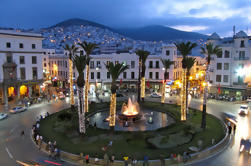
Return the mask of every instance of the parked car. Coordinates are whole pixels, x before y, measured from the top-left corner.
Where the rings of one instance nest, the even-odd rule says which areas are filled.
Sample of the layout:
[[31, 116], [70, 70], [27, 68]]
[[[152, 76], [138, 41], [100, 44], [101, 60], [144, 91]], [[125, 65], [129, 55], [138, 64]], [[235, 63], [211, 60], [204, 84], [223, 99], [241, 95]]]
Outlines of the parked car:
[[0, 120], [2, 120], [6, 118], [7, 118], [8, 115], [5, 113], [0, 113]]
[[159, 98], [162, 97], [158, 94], [154, 92], [154, 93], [151, 94], [151, 97], [155, 98]]
[[240, 152], [249, 152], [247, 153], [251, 154], [251, 139], [243, 139], [242, 137], [240, 144]]
[[27, 110], [27, 107], [23, 107], [19, 106], [18, 107], [14, 107], [10, 110], [9, 111], [9, 112], [15, 114], [13, 113], [17, 113], [22, 112]]
[[239, 114], [242, 115], [248, 115], [249, 111], [249, 107], [246, 105], [241, 105], [239, 110]]

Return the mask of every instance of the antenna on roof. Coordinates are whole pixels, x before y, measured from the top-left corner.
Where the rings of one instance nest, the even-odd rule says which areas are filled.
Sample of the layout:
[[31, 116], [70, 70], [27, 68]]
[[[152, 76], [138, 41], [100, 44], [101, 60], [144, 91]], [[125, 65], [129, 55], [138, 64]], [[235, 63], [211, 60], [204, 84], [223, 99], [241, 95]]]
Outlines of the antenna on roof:
[[233, 37], [235, 37], [235, 24], [233, 27]]

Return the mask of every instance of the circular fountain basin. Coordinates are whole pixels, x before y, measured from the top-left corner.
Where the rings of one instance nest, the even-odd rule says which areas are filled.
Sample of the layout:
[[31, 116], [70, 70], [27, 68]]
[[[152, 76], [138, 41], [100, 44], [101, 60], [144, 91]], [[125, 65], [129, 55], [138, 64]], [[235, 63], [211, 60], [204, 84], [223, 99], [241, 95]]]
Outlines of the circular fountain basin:
[[[121, 114], [123, 113], [117, 113], [116, 120], [115, 130], [120, 131], [139, 131], [154, 130], [165, 127], [175, 122], [173, 118], [167, 114], [165, 113], [160, 112], [146, 109], [140, 111], [140, 113], [136, 115], [138, 117], [131, 117], [127, 115], [125, 116]], [[109, 118], [109, 111], [107, 112], [101, 112], [97, 113], [90, 117], [90, 122], [93, 126], [95, 122], [98, 128], [106, 129], [109, 129], [109, 121], [104, 121], [108, 116]], [[124, 120], [123, 118], [127, 118], [129, 120]], [[133, 120], [133, 118], [138, 118], [137, 120]], [[125, 124], [126, 121], [126, 126]]]

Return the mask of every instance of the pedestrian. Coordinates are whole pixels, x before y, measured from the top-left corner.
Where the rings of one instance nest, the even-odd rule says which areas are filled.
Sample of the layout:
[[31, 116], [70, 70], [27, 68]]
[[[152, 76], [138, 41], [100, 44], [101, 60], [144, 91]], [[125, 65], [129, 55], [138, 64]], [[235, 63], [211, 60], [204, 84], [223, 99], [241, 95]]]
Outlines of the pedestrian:
[[128, 157], [126, 156], [123, 157], [124, 161], [124, 166], [128, 166]]
[[132, 160], [132, 165], [135, 166], [136, 166], [137, 162], [136, 157], [135, 159], [135, 155]]
[[22, 130], [20, 136], [23, 137], [24, 137], [25, 133], [24, 130]]
[[87, 153], [85, 156], [86, 165], [90, 164], [89, 163], [89, 155]]
[[109, 164], [109, 155], [108, 157], [107, 153], [105, 153], [104, 158], [104, 166], [108, 166]]
[[36, 143], [38, 146], [38, 141], [40, 137], [37, 133], [36, 139]]
[[231, 135], [232, 129], [231, 125], [229, 126], [228, 127], [228, 131], [229, 135]]
[[40, 125], [37, 121], [36, 125], [36, 129], [39, 129]]
[[57, 144], [55, 140], [53, 144], [54, 148], [56, 148]]
[[160, 155], [160, 160], [161, 166], [165, 166], [165, 159], [163, 155]]
[[115, 155], [113, 153], [110, 159], [110, 162], [113, 163], [115, 159]]
[[149, 166], [148, 157], [146, 154], [144, 157], [143, 166]]
[[132, 158], [130, 156], [128, 159], [128, 166], [132, 166]]
[[234, 135], [236, 131], [236, 124], [234, 124], [233, 129]]
[[99, 163], [98, 155], [96, 153], [94, 161], [96, 165], [97, 164]]

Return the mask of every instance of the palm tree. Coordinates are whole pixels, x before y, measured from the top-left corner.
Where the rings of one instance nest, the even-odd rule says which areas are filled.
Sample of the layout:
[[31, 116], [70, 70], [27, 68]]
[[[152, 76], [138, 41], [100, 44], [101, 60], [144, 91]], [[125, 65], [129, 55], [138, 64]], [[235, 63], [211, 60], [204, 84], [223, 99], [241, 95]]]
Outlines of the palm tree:
[[[85, 100], [84, 107], [85, 112], [88, 112], [88, 98], [89, 82], [89, 71], [90, 73], [89, 69], [90, 70], [89, 66], [89, 62], [87, 62], [86, 65], [86, 76], [85, 89], [84, 102]], [[95, 49], [97, 45], [93, 43], [88, 43], [84, 41], [84, 42], [78, 44], [85, 52], [85, 53], [88, 59], [90, 56], [90, 55], [94, 49]]]
[[109, 125], [111, 130], [114, 130], [115, 125], [116, 109], [116, 92], [117, 90], [116, 81], [120, 75], [122, 73], [129, 68], [129, 66], [122, 63], [118, 63], [114, 65], [114, 64], [115, 63], [111, 62], [107, 64], [105, 64], [106, 68], [110, 74], [112, 78], [111, 89], [112, 95], [111, 93], [110, 106], [110, 114]]
[[75, 56], [75, 52], [76, 53], [78, 49], [75, 45], [71, 45], [71, 46], [67, 44], [64, 46], [64, 50], [68, 52], [69, 64], [69, 73], [70, 89], [70, 99], [71, 109], [74, 110], [74, 106], [75, 102], [74, 97], [73, 80], [73, 68], [72, 57]]
[[174, 62], [169, 60], [170, 59], [161, 59], [161, 61], [165, 70], [164, 75], [164, 79], [163, 83], [162, 92], [161, 103], [164, 103], [165, 99], [166, 84], [166, 80], [168, 79], [168, 74], [167, 70], [171, 67], [170, 66], [174, 64]]
[[137, 50], [136, 53], [139, 57], [139, 75], [138, 82], [139, 80], [138, 93], [138, 101], [140, 101], [140, 97], [141, 97], [143, 102], [144, 102], [145, 92], [145, 75], [146, 65], [145, 65], [147, 58], [148, 57], [150, 53], [147, 51], [141, 50]]
[[87, 63], [89, 62], [89, 58], [83, 55], [77, 55], [72, 57], [72, 60], [74, 64], [75, 65], [78, 72], [77, 84], [78, 88], [78, 106], [79, 124], [79, 132], [85, 134], [86, 130], [85, 125], [85, 113], [83, 107], [83, 89], [85, 84], [84, 75], [84, 70], [86, 66], [86, 62]]
[[188, 95], [187, 90], [188, 86], [187, 88], [187, 57], [190, 53], [191, 54], [192, 49], [198, 45], [196, 43], [186, 42], [187, 43], [181, 42], [183, 43], [175, 43], [176, 46], [178, 50], [181, 54], [183, 58], [182, 61], [183, 74], [182, 75], [182, 84], [183, 84], [181, 97], [181, 120], [184, 121], [186, 120], [187, 102]]
[[206, 127], [206, 106], [208, 91], [208, 83], [210, 79], [209, 78], [209, 67], [211, 59], [212, 54], [213, 55], [217, 55], [222, 54], [222, 50], [217, 45], [215, 46], [211, 43], [207, 44], [206, 43], [206, 47], [201, 47], [201, 53], [205, 55], [206, 55], [207, 60], [206, 69], [206, 73], [205, 77], [206, 85], [204, 88], [203, 106], [202, 117], [201, 128], [205, 129]]

